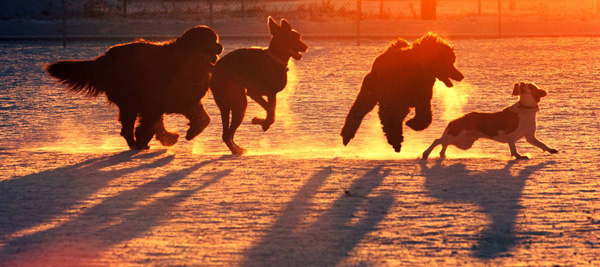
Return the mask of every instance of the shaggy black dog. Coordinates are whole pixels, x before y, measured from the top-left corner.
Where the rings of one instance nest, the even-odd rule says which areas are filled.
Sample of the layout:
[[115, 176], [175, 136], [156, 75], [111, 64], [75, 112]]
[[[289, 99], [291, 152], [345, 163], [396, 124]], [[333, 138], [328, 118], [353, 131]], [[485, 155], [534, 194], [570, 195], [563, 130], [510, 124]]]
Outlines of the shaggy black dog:
[[[173, 145], [177, 140], [178, 134], [166, 132], [161, 117], [166, 113], [175, 113], [184, 115], [191, 122], [185, 139], [190, 140], [202, 132], [210, 120], [201, 102], [208, 89], [211, 72], [223, 48], [218, 41], [218, 36], [210, 27], [198, 26], [188, 30], [180, 37], [171, 41], [160, 43], [149, 42], [144, 40], [113, 46], [104, 54], [92, 60], [76, 61], [78, 60], [60, 61], [44, 66], [49, 75], [55, 77], [71, 91], [81, 93], [94, 97], [104, 93], [110, 102], [116, 104], [119, 109], [119, 119], [122, 125], [121, 134], [131, 149], [147, 149], [149, 141], [155, 133], [163, 145]], [[139, 124], [134, 133], [134, 126], [139, 115]]]
[[[235, 132], [242, 122], [247, 106], [247, 95], [254, 100], [266, 110], [267, 114], [266, 118], [254, 118], [251, 123], [261, 125], [264, 132], [275, 122], [276, 94], [285, 88], [287, 81], [287, 65], [290, 57], [299, 60], [303, 57], [299, 52], [304, 52], [309, 48], [301, 39], [300, 34], [294, 30], [286, 20], [282, 19], [279, 26], [270, 16], [267, 23], [272, 37], [268, 48], [248, 48], [235, 50], [221, 58], [216, 64], [210, 84], [211, 89], [216, 103], [220, 109], [223, 126], [223, 140], [233, 154], [243, 154], [247, 151], [237, 145], [233, 140]], [[266, 101], [263, 96], [267, 97]]]
[[401, 39], [395, 40], [386, 51], [375, 59], [371, 70], [364, 78], [360, 91], [347, 116], [341, 133], [344, 145], [347, 145], [354, 136], [366, 114], [379, 104], [379, 117], [389, 144], [393, 146], [395, 152], [400, 152], [403, 139], [403, 123], [411, 108], [415, 108], [415, 117], [407, 121], [406, 125], [417, 131], [426, 129], [432, 122], [431, 100], [433, 87], [436, 78], [449, 87], [453, 86], [451, 79], [460, 81], [465, 77], [454, 66], [456, 57], [452, 46], [441, 38], [432, 33], [428, 33], [411, 44]]

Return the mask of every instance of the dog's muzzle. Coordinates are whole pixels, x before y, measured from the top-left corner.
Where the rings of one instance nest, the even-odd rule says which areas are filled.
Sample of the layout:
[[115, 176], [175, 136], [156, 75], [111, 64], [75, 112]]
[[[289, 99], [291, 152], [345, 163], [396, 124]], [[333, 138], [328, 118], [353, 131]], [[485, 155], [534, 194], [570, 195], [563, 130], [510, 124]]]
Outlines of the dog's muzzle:
[[451, 66], [451, 68], [448, 74], [448, 77], [436, 77], [441, 81], [448, 87], [453, 87], [453, 84], [451, 80], [450, 79], [460, 82], [461, 81], [464, 79], [464, 75], [453, 66]]

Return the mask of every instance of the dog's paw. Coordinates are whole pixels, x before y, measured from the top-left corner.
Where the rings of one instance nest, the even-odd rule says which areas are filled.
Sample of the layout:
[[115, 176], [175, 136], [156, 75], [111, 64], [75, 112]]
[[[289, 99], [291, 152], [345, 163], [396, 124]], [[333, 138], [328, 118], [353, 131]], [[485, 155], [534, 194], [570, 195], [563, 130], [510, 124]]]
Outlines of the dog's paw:
[[132, 150], [134, 150], [136, 145], [135, 140], [126, 140], [129, 148]]
[[179, 136], [179, 134], [170, 132], [167, 132], [160, 135], [156, 134], [156, 139], [164, 146], [172, 146], [177, 143]]
[[195, 123], [191, 124], [189, 129], [187, 130], [185, 139], [189, 141], [191, 140], [203, 132], [209, 124], [210, 123], [210, 119], [205, 119], [197, 123]]
[[233, 155], [243, 155], [247, 153], [247, 150], [238, 146], [237, 146], [233, 148], [232, 147], [231, 151]]
[[263, 125], [265, 121], [265, 119], [257, 117], [254, 117], [251, 122], [252, 124]]
[[408, 120], [406, 123], [407, 126], [416, 131], [420, 131], [425, 129], [430, 125], [428, 124], [431, 124], [426, 121], [421, 120], [417, 120], [415, 118]]
[[346, 146], [347, 146], [347, 145], [351, 140], [353, 137], [349, 136], [342, 136], [343, 138], [343, 145]]
[[252, 124], [262, 125], [261, 126], [263, 130], [263, 131], [267, 131], [274, 122], [274, 120], [265, 119], [256, 117], [252, 119]]
[[528, 160], [529, 158], [528, 156], [516, 155], [515, 156], [516, 160]]
[[270, 128], [271, 124], [264, 123], [262, 126], [263, 131], [266, 131]]
[[200, 134], [204, 129], [199, 127], [191, 127], [187, 130], [186, 134], [185, 139], [189, 141], [191, 140]]
[[137, 144], [135, 146], [135, 150], [148, 150], [151, 148], [147, 145], [143, 145]]
[[550, 149], [547, 151], [551, 154], [555, 154], [558, 153], [558, 150], [554, 149]]
[[399, 153], [401, 151], [402, 145], [400, 144], [395, 144], [394, 146], [393, 144], [393, 149], [394, 147], [395, 152]]
[[344, 127], [340, 135], [341, 136], [343, 137], [343, 142], [344, 146], [348, 146], [347, 145], [355, 136], [355, 134], [347, 129], [348, 128]]
[[267, 131], [274, 122], [274, 120], [271, 120], [267, 119], [262, 125], [262, 127], [263, 131]]

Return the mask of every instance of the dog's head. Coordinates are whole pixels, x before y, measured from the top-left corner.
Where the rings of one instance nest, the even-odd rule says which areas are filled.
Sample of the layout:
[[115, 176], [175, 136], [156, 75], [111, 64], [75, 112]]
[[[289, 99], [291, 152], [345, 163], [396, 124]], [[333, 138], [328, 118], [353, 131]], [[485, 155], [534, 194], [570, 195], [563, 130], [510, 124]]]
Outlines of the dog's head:
[[216, 63], [218, 56], [223, 50], [223, 46], [219, 42], [219, 37], [214, 30], [206, 26], [196, 26], [184, 32], [176, 41], [177, 44], [183, 47], [187, 54], [191, 56], [197, 56], [205, 59], [212, 63]]
[[547, 92], [539, 88], [536, 84], [532, 83], [527, 83], [521, 82], [519, 83], [515, 83], [512, 95], [515, 96], [519, 96], [521, 102], [525, 105], [532, 106], [536, 106], [540, 102], [541, 98], [547, 95]]
[[297, 60], [299, 60], [302, 58], [302, 54], [299, 52], [306, 52], [308, 48], [307, 44], [301, 40], [301, 35], [291, 27], [291, 25], [284, 19], [281, 20], [280, 24], [277, 24], [270, 15], [268, 18], [268, 24], [269, 30], [272, 36], [269, 48], [270, 49], [276, 50]]
[[464, 79], [464, 75], [454, 66], [456, 59], [453, 46], [435, 34], [430, 32], [417, 40], [413, 44], [413, 49], [417, 54], [417, 58], [430, 69], [434, 76], [448, 87], [454, 86], [450, 79], [458, 81], [462, 81]]

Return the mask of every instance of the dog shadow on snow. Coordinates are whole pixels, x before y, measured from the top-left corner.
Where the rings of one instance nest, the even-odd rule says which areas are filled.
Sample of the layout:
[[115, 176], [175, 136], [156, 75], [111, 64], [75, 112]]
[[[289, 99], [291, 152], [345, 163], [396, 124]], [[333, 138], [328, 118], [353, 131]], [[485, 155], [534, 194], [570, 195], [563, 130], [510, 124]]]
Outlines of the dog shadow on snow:
[[[69, 166], [45, 171], [0, 182], [0, 241], [6, 244], [0, 249], [0, 265], [16, 262], [31, 261], [35, 264], [36, 254], [43, 261], [43, 251], [60, 249], [62, 242], [75, 246], [90, 247], [75, 253], [100, 253], [103, 249], [137, 237], [164, 222], [169, 215], [172, 208], [197, 192], [217, 182], [232, 171], [209, 172], [198, 175], [201, 180], [194, 186], [167, 196], [157, 197], [153, 196], [187, 177], [204, 166], [221, 159], [209, 160], [176, 170], [160, 177], [149, 178], [147, 182], [136, 187], [119, 192], [104, 199], [99, 203], [86, 208], [74, 218], [34, 233], [26, 233], [11, 240], [10, 235], [27, 229], [36, 227], [69, 215], [71, 209], [85, 201], [114, 180], [125, 175], [150, 168], [158, 168], [169, 164], [173, 159], [172, 155], [164, 155], [165, 151], [160, 151], [141, 154], [129, 151], [93, 159]], [[120, 164], [134, 159], [143, 159], [141, 163], [133, 167], [115, 168]], [[151, 198], [149, 204], [138, 204]]]
[[339, 264], [367, 234], [377, 230], [378, 223], [383, 220], [394, 202], [394, 198], [391, 193], [381, 192], [374, 196], [368, 196], [372, 191], [379, 186], [390, 171], [384, 170], [380, 166], [372, 169], [354, 181], [346, 194], [341, 193], [328, 210], [324, 211], [316, 216], [315, 220], [304, 221], [309, 215], [315, 194], [319, 192], [321, 186], [333, 172], [330, 168], [324, 168], [313, 175], [303, 186], [283, 210], [280, 215], [264, 237], [245, 252], [245, 256], [242, 266], [333, 266]]
[[477, 244], [473, 246], [474, 256], [480, 258], [495, 258], [510, 250], [516, 243], [515, 230], [516, 217], [522, 208], [519, 202], [527, 179], [537, 171], [553, 163], [552, 161], [524, 167], [515, 175], [511, 174], [510, 170], [513, 165], [519, 161], [508, 161], [506, 166], [500, 169], [495, 169], [479, 172], [468, 170], [465, 164], [459, 163], [444, 167], [439, 160], [432, 167], [428, 167], [426, 161], [420, 161], [422, 175], [426, 178], [425, 185], [430, 195], [444, 202], [457, 203], [470, 203], [480, 206], [485, 214], [491, 219], [491, 224], [482, 231], [477, 238]]

